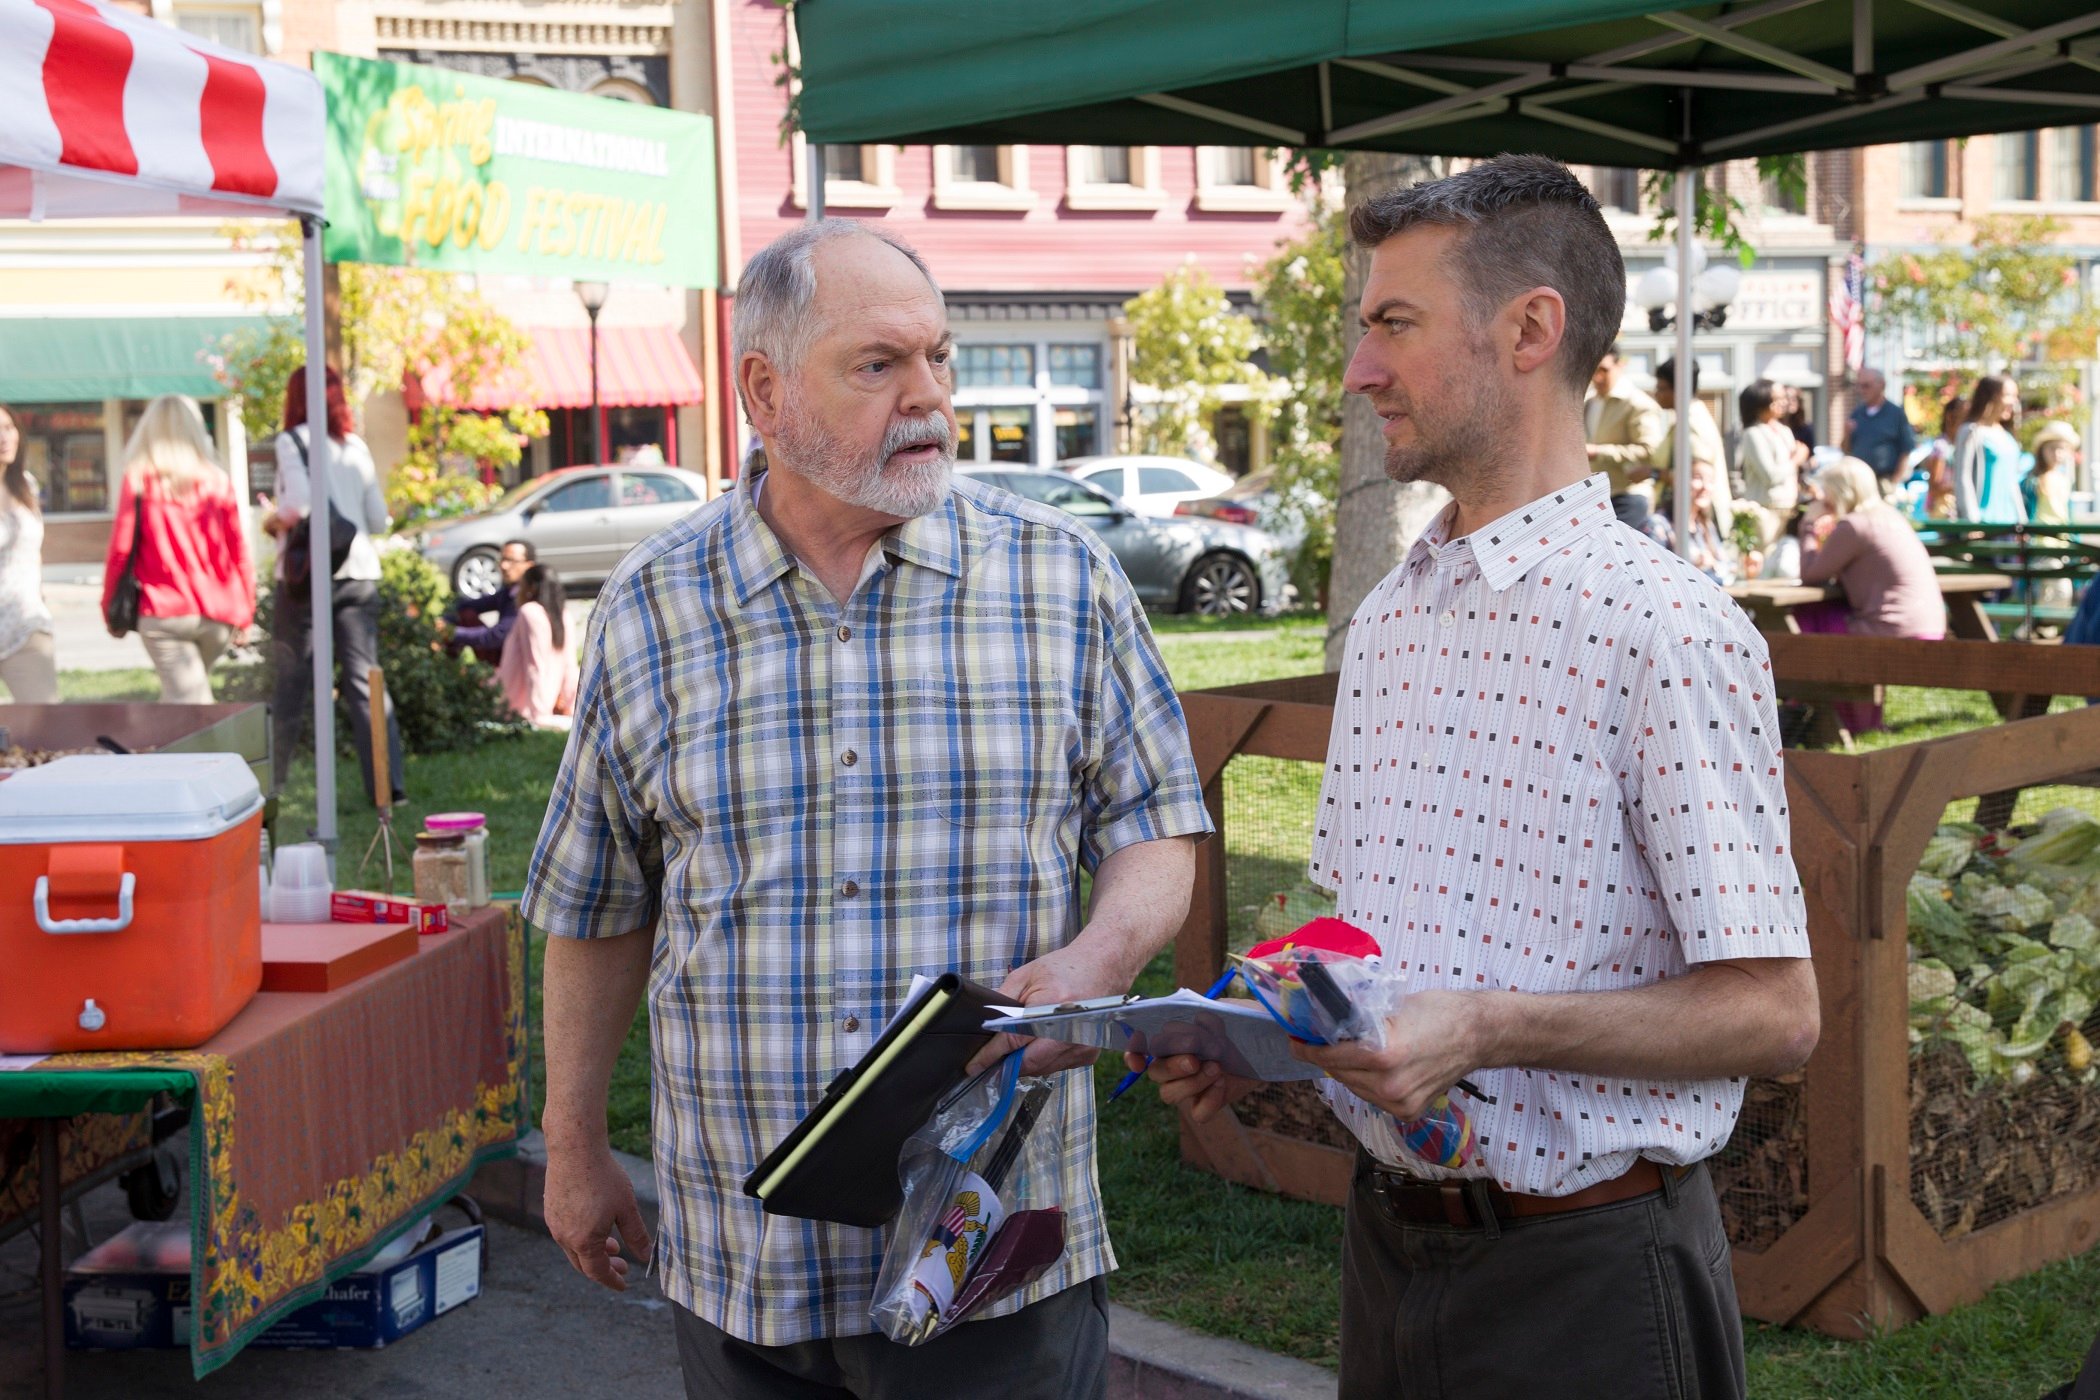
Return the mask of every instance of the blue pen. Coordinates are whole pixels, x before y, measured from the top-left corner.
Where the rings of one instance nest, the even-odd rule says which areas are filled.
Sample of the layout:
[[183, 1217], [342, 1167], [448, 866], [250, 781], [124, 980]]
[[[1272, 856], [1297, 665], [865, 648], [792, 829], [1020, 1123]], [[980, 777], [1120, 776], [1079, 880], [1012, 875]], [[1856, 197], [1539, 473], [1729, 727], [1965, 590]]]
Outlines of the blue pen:
[[[1143, 1076], [1144, 1070], [1130, 1070], [1112, 1089], [1105, 1102], [1111, 1103], [1121, 1096]], [[1238, 973], [1237, 968], [1230, 968], [1204, 993], [1205, 999], [1215, 999], [1224, 993]], [[1146, 1068], [1152, 1063], [1151, 1057], [1146, 1057]]]

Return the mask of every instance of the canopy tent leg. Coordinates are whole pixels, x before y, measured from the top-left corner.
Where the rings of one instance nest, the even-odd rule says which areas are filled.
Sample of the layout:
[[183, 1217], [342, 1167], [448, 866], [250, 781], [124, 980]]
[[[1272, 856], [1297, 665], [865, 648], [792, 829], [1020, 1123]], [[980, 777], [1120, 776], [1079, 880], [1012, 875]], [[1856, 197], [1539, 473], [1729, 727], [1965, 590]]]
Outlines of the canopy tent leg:
[[805, 155], [806, 223], [817, 223], [825, 218], [825, 185], [826, 169], [823, 148], [813, 141], [805, 140]]
[[334, 721], [332, 597], [330, 490], [332, 442], [327, 428], [325, 329], [321, 235], [325, 222], [314, 215], [302, 216], [305, 300], [307, 422], [309, 426], [311, 605], [316, 837], [327, 853], [331, 883], [335, 875], [337, 823]]
[[1691, 450], [1690, 409], [1697, 396], [1693, 388], [1693, 268], [1695, 193], [1700, 171], [1696, 166], [1678, 169], [1675, 180], [1677, 230], [1676, 379], [1673, 389], [1677, 425], [1673, 435], [1673, 521], [1677, 550], [1682, 557], [1691, 557]]

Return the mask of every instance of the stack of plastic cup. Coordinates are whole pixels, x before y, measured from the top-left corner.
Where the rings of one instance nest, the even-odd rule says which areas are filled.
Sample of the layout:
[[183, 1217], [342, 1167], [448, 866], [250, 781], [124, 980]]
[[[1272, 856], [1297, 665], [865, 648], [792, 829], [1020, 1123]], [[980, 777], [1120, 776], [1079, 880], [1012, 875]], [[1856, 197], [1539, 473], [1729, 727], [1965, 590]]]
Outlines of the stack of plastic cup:
[[324, 848], [316, 842], [279, 847], [275, 853], [275, 867], [272, 875], [270, 921], [277, 923], [324, 923], [330, 921], [332, 890]]

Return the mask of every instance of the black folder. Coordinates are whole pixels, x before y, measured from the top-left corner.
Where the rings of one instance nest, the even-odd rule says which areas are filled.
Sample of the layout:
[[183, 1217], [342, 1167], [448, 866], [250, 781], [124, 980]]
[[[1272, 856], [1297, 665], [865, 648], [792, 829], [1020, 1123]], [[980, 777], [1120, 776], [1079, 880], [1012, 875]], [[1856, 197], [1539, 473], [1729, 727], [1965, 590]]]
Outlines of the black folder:
[[897, 1167], [905, 1141], [930, 1117], [942, 1098], [964, 1081], [967, 1061], [993, 1037], [982, 1029], [998, 994], [949, 972], [932, 982], [899, 1013], [858, 1063], [835, 1078], [812, 1110], [742, 1183], [745, 1194], [759, 1198], [768, 1213], [866, 1227], [882, 1226], [894, 1219], [903, 1202]]

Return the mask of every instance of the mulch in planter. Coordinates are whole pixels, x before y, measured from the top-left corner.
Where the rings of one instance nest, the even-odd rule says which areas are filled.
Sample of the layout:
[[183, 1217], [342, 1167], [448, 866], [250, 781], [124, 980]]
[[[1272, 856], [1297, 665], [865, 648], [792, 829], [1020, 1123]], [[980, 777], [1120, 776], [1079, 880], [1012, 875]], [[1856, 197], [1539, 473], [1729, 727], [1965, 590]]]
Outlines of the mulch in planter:
[[1910, 1090], [1910, 1153], [1913, 1202], [1943, 1238], [1956, 1238], [2057, 1198], [2100, 1184], [2100, 1086], [2081, 1085], [2046, 1067], [2024, 1087], [1999, 1078], [1981, 1083], [1956, 1048], [1937, 1043], [1913, 1059]]
[[1806, 1135], [1801, 1073], [1775, 1079], [1752, 1079], [1746, 1087], [1743, 1109], [1727, 1145], [1708, 1162], [1728, 1236], [1733, 1246], [1753, 1250], [1769, 1247], [1808, 1210]]

